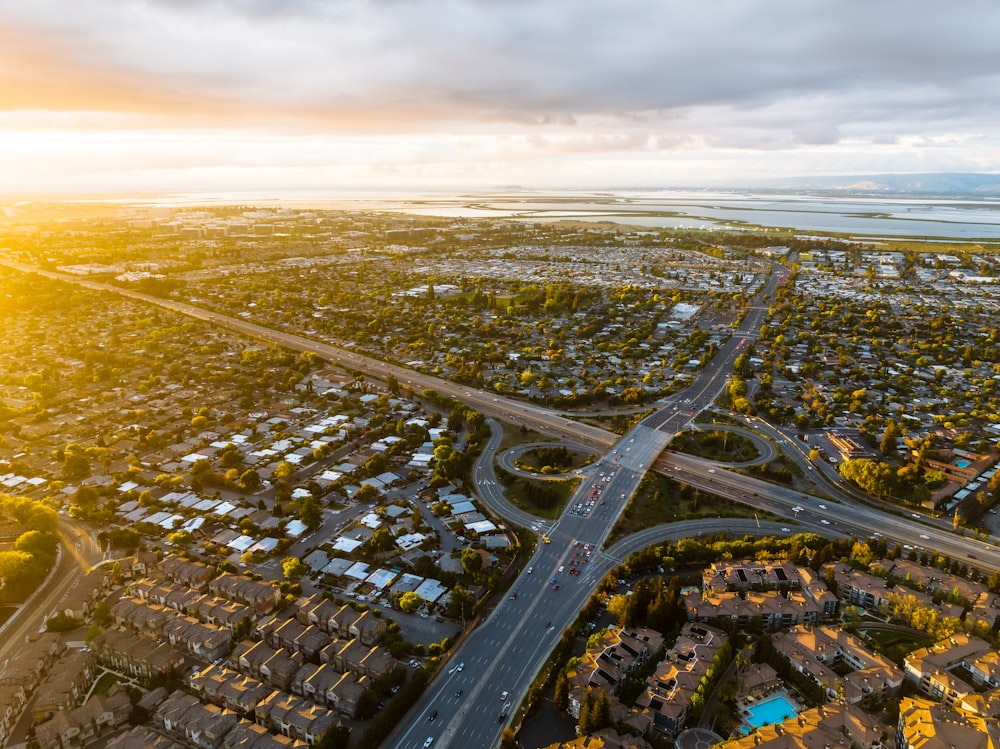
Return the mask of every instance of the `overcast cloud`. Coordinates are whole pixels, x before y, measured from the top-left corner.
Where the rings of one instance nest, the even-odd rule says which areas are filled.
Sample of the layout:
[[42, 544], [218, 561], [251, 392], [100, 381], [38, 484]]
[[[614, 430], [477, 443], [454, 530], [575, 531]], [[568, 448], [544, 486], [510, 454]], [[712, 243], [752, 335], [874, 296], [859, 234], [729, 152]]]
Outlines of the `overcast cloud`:
[[[261, 180], [363, 182], [381, 175], [400, 180], [479, 184], [489, 180], [585, 184], [665, 184], [742, 179], [759, 170], [785, 174], [944, 170], [1000, 171], [1000, 4], [988, 2], [804, 2], [797, 0], [259, 0], [0, 0], [0, 157], [19, 168], [25, 190], [60, 176], [70, 189], [97, 189], [114, 174], [113, 190], [150, 179], [149, 189], [183, 189], [185, 173], [202, 189], [224, 189], [258, 171]], [[19, 189], [6, 174], [0, 189]], [[64, 164], [48, 163], [54, 152]]]

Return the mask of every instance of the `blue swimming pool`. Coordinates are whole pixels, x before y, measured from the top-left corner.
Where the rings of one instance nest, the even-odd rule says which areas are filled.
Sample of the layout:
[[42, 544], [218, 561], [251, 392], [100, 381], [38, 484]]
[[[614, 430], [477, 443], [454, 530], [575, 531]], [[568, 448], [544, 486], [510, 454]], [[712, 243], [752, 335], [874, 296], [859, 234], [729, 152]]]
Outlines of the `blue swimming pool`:
[[752, 726], [757, 727], [779, 723], [798, 714], [796, 707], [785, 695], [778, 694], [764, 701], [746, 708], [748, 715], [744, 715], [744, 720]]
[[971, 461], [966, 459], [958, 459], [954, 461], [954, 465], [960, 468], [966, 468], [971, 465]]

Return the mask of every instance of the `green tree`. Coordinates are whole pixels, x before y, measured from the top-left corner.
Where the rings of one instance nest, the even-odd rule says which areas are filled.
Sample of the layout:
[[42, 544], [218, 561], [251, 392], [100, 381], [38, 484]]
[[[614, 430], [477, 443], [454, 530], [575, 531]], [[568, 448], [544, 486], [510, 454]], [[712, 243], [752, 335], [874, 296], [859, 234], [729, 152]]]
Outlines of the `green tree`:
[[607, 608], [608, 613], [614, 617], [618, 625], [625, 628], [630, 628], [636, 623], [637, 613], [634, 597], [630, 595], [617, 594], [612, 596], [608, 603]]
[[483, 567], [483, 558], [477, 550], [470, 548], [463, 548], [461, 554], [461, 563], [463, 570], [474, 577], [482, 571]]
[[304, 499], [300, 505], [299, 516], [301, 522], [311, 529], [318, 528], [322, 522], [322, 509], [319, 503], [314, 497], [311, 496]]
[[282, 566], [284, 577], [290, 580], [298, 579], [309, 572], [309, 568], [297, 557], [287, 557], [282, 560]]
[[423, 605], [424, 601], [419, 595], [411, 591], [402, 594], [399, 599], [400, 608], [405, 612], [409, 613], [413, 613]]

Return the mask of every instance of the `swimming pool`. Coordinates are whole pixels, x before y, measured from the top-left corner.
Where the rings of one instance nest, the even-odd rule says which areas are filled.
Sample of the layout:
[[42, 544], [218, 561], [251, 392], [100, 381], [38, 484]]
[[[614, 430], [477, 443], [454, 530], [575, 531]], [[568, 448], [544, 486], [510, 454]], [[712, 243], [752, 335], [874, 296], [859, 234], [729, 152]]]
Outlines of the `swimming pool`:
[[961, 468], [966, 468], [971, 465], [971, 461], [966, 459], [958, 459], [954, 461], [954, 466]]
[[757, 727], [779, 723], [798, 714], [796, 707], [785, 695], [779, 694], [764, 701], [746, 708], [748, 715], [744, 716], [744, 720], [752, 726]]

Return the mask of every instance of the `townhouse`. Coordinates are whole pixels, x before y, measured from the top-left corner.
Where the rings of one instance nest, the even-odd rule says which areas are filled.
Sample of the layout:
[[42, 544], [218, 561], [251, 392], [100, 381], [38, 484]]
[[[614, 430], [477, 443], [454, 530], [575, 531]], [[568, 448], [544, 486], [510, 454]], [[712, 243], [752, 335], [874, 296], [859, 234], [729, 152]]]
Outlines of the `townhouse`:
[[176, 648], [210, 661], [228, 655], [232, 647], [232, 633], [227, 629], [200, 622], [194, 618], [186, 616], [176, 616], [163, 626], [163, 636]]
[[32, 716], [35, 723], [45, 721], [57, 712], [67, 711], [81, 703], [97, 676], [96, 656], [91, 652], [74, 651], [64, 655], [54, 665], [35, 693], [32, 704]]
[[257, 705], [256, 712], [256, 721], [270, 730], [294, 739], [299, 739], [309, 744], [313, 744], [322, 739], [328, 731], [339, 723], [335, 712], [292, 695], [276, 690]]
[[185, 587], [204, 592], [216, 572], [213, 568], [197, 562], [192, 562], [175, 555], [170, 555], [161, 560], [156, 568], [156, 576], [162, 580], [166, 580]]
[[137, 726], [108, 740], [107, 749], [186, 749], [185, 745], [177, 742], [145, 726]]
[[61, 709], [54, 713], [52, 718], [36, 726], [35, 735], [40, 749], [75, 749], [104, 735], [127, 722], [132, 710], [131, 701], [126, 691], [115, 684], [105, 697], [96, 693], [83, 705], [70, 709]]
[[271, 693], [273, 689], [258, 680], [222, 666], [213, 664], [191, 674], [188, 679], [188, 687], [202, 699], [244, 715], [251, 713], [258, 702]]
[[180, 669], [184, 661], [182, 654], [166, 643], [162, 643], [136, 635], [126, 631], [107, 630], [96, 637], [91, 644], [92, 651], [97, 655], [99, 662], [113, 669], [139, 679], [145, 680], [168, 675]]
[[225, 573], [213, 579], [208, 584], [208, 590], [213, 595], [231, 601], [244, 604], [252, 608], [259, 613], [265, 614], [273, 610], [281, 599], [281, 593], [278, 588], [263, 582], [255, 581], [245, 577]]

